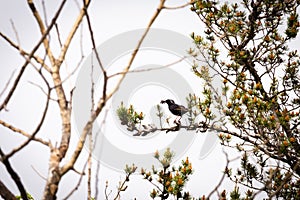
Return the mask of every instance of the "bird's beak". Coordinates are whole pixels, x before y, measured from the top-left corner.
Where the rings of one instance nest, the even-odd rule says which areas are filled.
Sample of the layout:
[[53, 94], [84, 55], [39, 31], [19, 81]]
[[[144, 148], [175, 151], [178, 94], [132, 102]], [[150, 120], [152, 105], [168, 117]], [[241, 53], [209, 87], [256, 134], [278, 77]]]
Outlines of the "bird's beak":
[[160, 100], [162, 101], [159, 103], [163, 104], [167, 101], [163, 100]]

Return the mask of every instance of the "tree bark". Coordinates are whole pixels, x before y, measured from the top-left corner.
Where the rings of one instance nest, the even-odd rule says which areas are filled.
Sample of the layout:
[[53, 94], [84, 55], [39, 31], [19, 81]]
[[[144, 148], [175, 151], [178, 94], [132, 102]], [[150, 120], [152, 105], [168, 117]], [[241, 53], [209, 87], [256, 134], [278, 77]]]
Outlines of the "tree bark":
[[17, 200], [17, 199], [13, 193], [5, 186], [1, 180], [0, 181], [0, 196], [5, 199], [8, 200]]

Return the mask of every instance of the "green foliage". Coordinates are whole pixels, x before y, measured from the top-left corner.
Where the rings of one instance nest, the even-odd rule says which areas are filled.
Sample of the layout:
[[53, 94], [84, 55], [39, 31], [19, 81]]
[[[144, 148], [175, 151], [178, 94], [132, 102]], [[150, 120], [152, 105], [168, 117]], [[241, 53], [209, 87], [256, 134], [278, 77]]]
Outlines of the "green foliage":
[[[298, 51], [288, 49], [291, 39], [297, 38], [299, 27], [298, 11], [300, 2], [295, 0], [288, 1], [270, 0], [266, 1], [244, 0], [239, 3], [232, 4], [209, 0], [198, 0], [192, 3], [191, 9], [206, 26], [203, 35], [190, 34], [196, 47], [188, 52], [195, 58], [195, 63], [192, 68], [196, 76], [206, 81], [210, 91], [215, 95], [211, 76], [208, 69], [211, 69], [223, 79], [223, 102], [219, 102], [225, 117], [224, 127], [220, 129], [219, 137], [223, 145], [233, 147], [244, 153], [241, 159], [241, 166], [235, 174], [228, 169], [228, 175], [233, 181], [247, 186], [254, 191], [264, 191], [270, 198], [275, 197], [287, 199], [300, 199], [299, 189], [295, 186], [299, 183], [300, 171], [300, 132], [299, 106], [300, 102], [299, 71], [300, 61]], [[279, 179], [274, 176], [267, 175], [270, 170], [274, 170], [283, 177], [291, 177]], [[231, 199], [240, 199], [239, 193], [237, 189], [231, 193]], [[205, 66], [198, 67], [198, 56], [207, 61]], [[241, 139], [233, 141], [232, 136]]]
[[254, 199], [253, 192], [249, 190], [246, 192], [245, 197], [241, 197], [241, 194], [239, 190], [239, 187], [235, 187], [233, 191], [230, 194], [230, 199], [233, 200], [252, 200]]
[[[300, 199], [299, 181], [300, 171], [300, 79], [299, 69], [300, 65], [300, 59], [298, 51], [289, 48], [291, 41], [298, 36], [299, 26], [298, 12], [300, 1], [296, 0], [290, 0], [286, 1], [274, 0], [263, 1], [259, 0], [243, 0], [238, 3], [231, 4], [227, 2], [223, 3], [213, 0], [197, 0], [191, 2], [191, 11], [195, 13], [206, 27], [200, 35], [192, 33], [191, 37], [194, 42], [194, 47], [189, 50], [190, 55], [194, 57], [194, 63], [192, 67], [194, 74], [205, 81], [204, 89], [201, 95], [190, 94], [186, 97], [188, 110], [188, 126], [178, 124], [174, 127], [166, 128], [162, 127], [162, 121], [163, 115], [159, 106], [157, 114], [161, 123], [161, 128], [152, 130], [178, 131], [182, 128], [204, 132], [210, 129], [218, 131], [222, 145], [235, 148], [242, 153], [240, 167], [235, 170], [229, 168], [224, 171], [230, 179], [237, 185], [234, 190], [230, 192], [230, 199], [254, 199], [256, 194], [262, 192], [270, 198], [295, 199]], [[213, 84], [215, 77], [223, 79], [222, 94], [219, 93]], [[153, 176], [159, 176], [158, 172], [144, 172], [145, 178], [150, 182], [154, 181]], [[216, 126], [213, 107], [224, 115], [219, 119], [220, 124]], [[250, 187], [244, 196], [239, 192], [239, 184]], [[154, 188], [152, 198], [163, 193]], [[220, 195], [220, 199], [226, 199], [227, 194], [224, 190]], [[169, 195], [177, 195], [174, 193], [165, 193]]]
[[183, 188], [185, 184], [188, 180], [189, 175], [193, 173], [192, 166], [188, 159], [182, 161], [178, 168], [174, 167], [170, 167], [170, 165], [174, 156], [174, 152], [173, 152], [168, 148], [161, 159], [161, 157], [157, 150], [154, 156], [160, 163], [162, 167], [161, 169], [157, 169], [153, 167], [151, 171], [147, 171], [142, 168], [141, 173], [145, 179], [154, 185], [156, 187], [150, 192], [150, 197], [154, 199], [158, 197], [161, 199], [167, 199], [171, 195], [177, 198], [190, 199], [191, 197], [188, 192], [183, 192]]
[[[190, 161], [188, 157], [184, 160], [183, 159], [178, 167], [174, 166], [170, 166], [175, 155], [175, 153], [169, 149], [168, 147], [162, 156], [157, 150], [154, 154], [154, 158], [158, 160], [161, 165], [161, 168], [155, 168], [153, 165], [151, 170], [147, 170], [142, 167], [140, 174], [142, 175], [143, 179], [148, 181], [154, 188], [150, 192], [150, 197], [153, 199], [159, 199], [163, 200], [170, 199], [172, 196], [174, 199], [193, 200], [206, 200], [210, 199], [210, 194], [207, 198], [204, 194], [201, 198], [192, 197], [188, 191], [183, 191], [186, 184], [189, 180], [190, 175], [193, 173], [192, 163]], [[120, 181], [115, 199], [120, 198], [120, 193], [126, 191], [127, 187], [126, 183], [130, 181], [130, 176], [136, 172], [137, 168], [134, 164], [130, 166], [127, 164], [124, 170], [126, 174], [124, 181]], [[230, 200], [250, 200], [254, 199], [254, 194], [252, 190], [246, 191], [245, 196], [241, 194], [238, 186], [235, 186], [233, 190], [230, 193]], [[245, 155], [243, 159], [244, 170], [246, 170], [250, 172], [253, 171], [254, 166], [244, 165], [247, 161], [248, 157]], [[223, 192], [219, 194], [219, 200], [226, 200], [228, 195], [225, 189]], [[105, 193], [107, 200], [111, 193], [107, 193], [108, 186], [108, 182], [106, 182], [106, 186]], [[224, 173], [231, 177], [231, 170], [227, 168]]]
[[240, 198], [240, 194], [239, 189], [237, 186], [230, 194], [231, 200], [239, 200]]
[[[27, 199], [30, 200], [34, 200], [34, 199], [31, 194], [27, 193]], [[17, 196], [15, 197], [19, 200], [22, 200], [22, 197], [21, 196]]]
[[144, 119], [144, 115], [141, 111], [140, 113], [136, 112], [133, 106], [131, 104], [129, 108], [126, 108], [123, 104], [123, 102], [121, 102], [120, 107], [116, 110], [118, 116], [120, 120], [122, 125], [127, 125], [129, 130], [131, 130], [135, 129], [135, 125], [138, 124], [142, 123], [140, 122]]

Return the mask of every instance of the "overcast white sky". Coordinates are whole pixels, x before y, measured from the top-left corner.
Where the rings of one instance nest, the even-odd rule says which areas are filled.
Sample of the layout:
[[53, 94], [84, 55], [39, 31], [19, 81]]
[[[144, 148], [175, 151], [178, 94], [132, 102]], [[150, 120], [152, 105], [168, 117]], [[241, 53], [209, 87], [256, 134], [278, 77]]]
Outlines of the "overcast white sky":
[[[102, 1], [94, 1], [89, 9], [97, 45], [100, 46], [111, 38], [137, 29], [145, 28], [154, 12], [159, 2], [158, 0], [128, 0]], [[222, 174], [225, 164], [225, 158], [222, 152], [222, 147], [218, 144], [213, 146], [207, 156], [199, 157], [203, 144], [213, 133], [197, 134], [192, 132], [187, 134], [194, 134], [192, 141], [187, 147], [180, 147], [180, 142], [178, 148], [183, 152], [177, 152], [179, 162], [188, 156], [193, 165], [195, 171], [187, 185], [188, 189], [196, 198], [209, 193], [218, 182]], [[0, 112], [0, 118], [9, 122], [29, 132], [33, 130], [37, 123], [44, 105], [45, 98], [39, 89], [28, 82], [40, 83], [40, 78], [30, 66], [22, 78], [21, 83], [8, 106], [9, 112]], [[0, 31], [17, 40], [11, 24], [11, 19], [17, 30], [21, 45], [25, 50], [30, 50], [40, 37], [37, 26], [25, 1], [9, 1], [1, 0], [0, 15]], [[11, 159], [12, 165], [19, 172], [28, 191], [37, 199], [41, 198], [45, 180], [35, 172], [33, 168], [43, 176], [47, 176], [48, 158], [48, 149], [36, 143], [33, 143]], [[141, 139], [136, 139], [117, 131], [110, 131], [115, 134], [107, 135], [109, 131], [104, 134], [112, 144], [120, 150], [129, 154], [138, 150], [138, 154], [152, 153], [157, 149], [164, 149], [175, 140], [179, 135], [188, 133], [157, 134], [151, 138]], [[164, 10], [155, 22], [153, 27], [170, 31], [177, 33], [181, 34], [187, 38], [191, 32], [202, 32], [202, 27], [196, 16], [187, 8], [178, 10]], [[160, 82], [147, 80], [147, 84], [130, 91], [129, 101], [136, 105], [138, 109], [148, 111], [150, 105], [157, 104], [160, 99], [172, 97], [180, 101], [183, 91], [169, 90], [168, 86], [162, 86]], [[1, 92], [12, 73], [19, 70], [24, 62], [23, 58], [2, 39], [0, 39], [0, 57], [1, 61], [0, 86]], [[142, 52], [135, 63], [134, 67], [166, 64], [177, 59], [179, 55], [171, 54], [177, 45], [176, 40], [166, 42], [175, 44], [171, 49], [149, 49]], [[131, 180], [128, 188], [122, 195], [122, 199], [147, 199], [152, 188], [148, 182], [142, 180], [141, 176], [136, 175]], [[99, 185], [99, 199], [103, 199], [105, 181], [109, 180], [110, 189], [114, 191], [119, 182], [125, 175], [107, 164], [102, 164], [100, 170]], [[59, 114], [55, 103], [51, 103], [51, 109], [39, 136], [55, 141], [60, 130]], [[59, 21], [61, 36], [65, 37], [75, 18], [78, 10], [74, 1], [69, 1], [63, 12], [63, 16]], [[188, 83], [194, 92], [201, 91], [201, 81], [193, 76], [187, 62], [173, 66], [172, 69]], [[21, 143], [24, 139], [0, 126], [0, 145], [4, 152], [8, 152], [14, 147]], [[71, 171], [61, 182], [59, 192], [59, 199], [65, 196], [75, 184], [78, 178]], [[73, 67], [79, 60], [78, 42], [73, 44], [68, 54], [68, 66]], [[0, 179], [4, 181], [11, 190], [17, 191], [16, 187], [5, 171], [3, 165], [0, 165]], [[53, 12], [57, 7], [60, 1], [46, 1], [48, 20], [53, 16]], [[112, 61], [110, 67], [121, 66], [129, 58], [128, 54], [124, 54]], [[70, 199], [84, 199], [86, 184], [84, 180], [79, 190]], [[116, 126], [112, 112], [107, 121], [107, 130]], [[181, 82], [166, 76], [166, 80], [170, 80], [171, 88], [178, 83], [179, 90]], [[179, 5], [186, 2], [176, 0], [171, 0], [167, 5]], [[90, 45], [84, 45], [84, 53], [87, 57], [91, 52]], [[76, 127], [73, 126], [73, 135], [72, 142], [76, 142]], [[84, 41], [89, 44], [89, 36], [84, 34]], [[67, 84], [74, 85], [77, 75]], [[104, 150], [101, 154], [110, 157], [110, 153]], [[140, 162], [133, 159], [129, 164]], [[148, 78], [155, 77], [152, 73]], [[79, 162], [78, 169], [83, 165]], [[115, 160], [121, 159], [116, 155]], [[152, 115], [146, 112], [147, 117]], [[120, 46], [126, 44], [125, 40]], [[134, 81], [127, 84], [134, 84]], [[0, 100], [3, 101], [3, 95]]]

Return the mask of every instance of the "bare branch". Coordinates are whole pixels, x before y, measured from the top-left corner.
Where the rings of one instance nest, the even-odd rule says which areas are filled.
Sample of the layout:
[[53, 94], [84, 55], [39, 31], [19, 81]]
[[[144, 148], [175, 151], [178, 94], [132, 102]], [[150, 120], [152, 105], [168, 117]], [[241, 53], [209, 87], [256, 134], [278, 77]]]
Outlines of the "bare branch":
[[80, 173], [80, 176], [78, 181], [76, 185], [65, 198], [62, 199], [65, 200], [66, 200], [70, 198], [78, 189], [82, 181], [83, 177], [85, 174], [84, 172], [87, 165], [87, 162], [86, 162], [83, 168], [82, 173]]
[[97, 49], [96, 51], [96, 46], [93, 32], [89, 15], [87, 11], [87, 5], [85, 4], [85, 0], [83, 0], [84, 6], [85, 15], [87, 20], [89, 30], [90, 34], [91, 42], [92, 40], [93, 52], [95, 53], [97, 61], [100, 67], [103, 74], [103, 82], [102, 97], [104, 103], [106, 100], [106, 91], [108, 79], [106, 70], [104, 68], [99, 55]]
[[96, 45], [94, 37], [94, 33], [93, 32], [91, 23], [89, 15], [87, 10], [87, 6], [85, 0], [83, 0], [85, 16], [86, 16], [87, 21], [90, 34], [90, 37], [92, 42], [93, 50], [96, 56], [97, 61], [103, 73], [105, 79], [106, 77], [106, 72], [104, 68], [99, 55], [97, 51], [96, 50]]
[[27, 195], [26, 189], [25, 188], [19, 176], [16, 172], [12, 167], [8, 159], [9, 158], [4, 158], [6, 157], [1, 148], [0, 147], [0, 152], [1, 160], [4, 165], [6, 168], [6, 169], [17, 186], [21, 194], [22, 199], [24, 200], [28, 200]]
[[216, 191], [218, 194], [218, 190], [221, 185], [223, 182], [226, 175], [226, 171], [228, 170], [229, 164], [231, 162], [239, 158], [235, 158], [230, 160], [227, 153], [226, 153], [223, 148], [223, 152], [226, 158], [226, 163], [225, 170], [219, 182], [215, 187], [209, 194], [205, 199], [210, 199], [210, 198]]
[[[28, 81], [29, 84], [31, 84], [41, 90], [44, 95], [47, 96], [48, 95], [46, 91], [45, 91], [43, 87], [38, 84], [31, 81]], [[57, 100], [53, 98], [49, 98], [51, 99], [50, 100], [55, 101]]]
[[[70, 111], [68, 108], [67, 100], [66, 97], [65, 92], [62, 86], [62, 82], [60, 73], [60, 69], [61, 65], [64, 60], [66, 54], [72, 40], [72, 39], [76, 32], [84, 16], [84, 8], [82, 8], [80, 13], [75, 22], [61, 50], [60, 56], [53, 66], [53, 71], [52, 75], [53, 81], [55, 85], [56, 93], [58, 97], [58, 101], [60, 109], [60, 111], [63, 127], [63, 131], [61, 139], [61, 143], [59, 148], [60, 150], [60, 159], [62, 159], [65, 155], [68, 148], [70, 137]], [[90, 1], [87, 1], [87, 3], [85, 6], [89, 6]]]
[[28, 139], [22, 144], [18, 147], [12, 150], [10, 153], [6, 154], [5, 159], [7, 159], [11, 157], [16, 153], [22, 149], [26, 146], [34, 139], [36, 135], [39, 131], [43, 124], [46, 117], [46, 116], [48, 109], [50, 97], [50, 89], [48, 92], [46, 103], [46, 105], [43, 112], [42, 117], [36, 128]]
[[37, 175], [41, 177], [42, 179], [46, 181], [48, 179], [42, 175], [35, 167], [31, 165], [31, 168], [35, 171]]
[[[83, 147], [85, 140], [86, 142], [86, 137], [92, 128], [92, 125], [95, 120], [104, 107], [106, 103], [107, 100], [111, 98], [113, 94], [117, 91], [124, 78], [125, 78], [126, 72], [128, 72], [138, 52], [140, 47], [154, 22], [163, 8], [163, 6], [165, 2], [165, 0], [161, 0], [161, 1], [155, 13], [151, 19], [147, 27], [147, 28], [139, 41], [129, 61], [129, 63], [125, 69], [123, 70], [124, 74], [122, 74], [120, 79], [117, 84], [115, 88], [104, 98], [103, 97], [99, 100], [97, 104], [97, 108], [95, 110], [91, 115], [83, 130], [79, 140], [77, 144], [76, 150], [74, 152], [71, 158], [61, 169], [61, 174], [63, 175], [64, 174], [71, 169], [80, 154]], [[107, 91], [105, 86], [103, 91]], [[106, 83], [107, 81], [103, 82]]]
[[4, 183], [0, 180], [0, 196], [4, 198], [4, 199], [17, 200], [17, 199], [13, 193], [6, 187]]
[[[125, 168], [126, 176], [125, 179], [121, 182], [120, 180], [119, 184], [116, 196], [115, 196], [114, 200], [120, 199], [121, 195], [120, 197], [121, 192], [125, 191], [126, 190], [128, 186], [125, 184], [131, 179], [129, 179], [132, 174], [135, 173], [135, 172], [137, 168], [133, 163], [132, 167], [129, 167], [129, 172], [128, 170], [127, 172]], [[127, 165], [126, 168], [128, 167]]]
[[[9, 38], [7, 36], [0, 32], [0, 36], [6, 41], [13, 47], [18, 50], [21, 55], [24, 56], [25, 59], [30, 59], [28, 58], [30, 54], [31, 53], [26, 52], [25, 50], [21, 48], [21, 46], [15, 43]], [[50, 68], [44, 61], [45, 60], [36, 55], [32, 55], [32, 57], [36, 62], [40, 64], [50, 73], [51, 73], [51, 69]], [[30, 62], [29, 60], [29, 62], [28, 65]]]
[[[51, 148], [51, 156], [49, 166], [49, 173], [46, 185], [44, 191], [44, 199], [51, 199], [55, 198], [58, 189], [58, 185], [60, 181], [62, 176], [69, 170], [73, 168], [73, 164], [69, 166], [67, 171], [61, 172], [60, 164], [61, 160], [65, 157], [66, 153], [69, 148], [69, 144], [71, 135], [71, 105], [69, 105], [66, 96], [65, 91], [62, 85], [62, 81], [60, 71], [61, 65], [65, 58], [67, 51], [74, 36], [78, 28], [81, 23], [84, 16], [84, 8], [82, 8], [70, 31], [68, 36], [64, 44], [61, 49], [59, 57], [53, 65], [53, 70], [52, 77], [55, 87], [56, 92], [58, 99], [58, 103], [60, 111], [60, 114], [62, 122], [62, 130], [61, 139], [60, 143], [59, 148]], [[91, 1], [87, 0], [85, 6], [88, 6]], [[79, 155], [83, 146], [83, 145], [78, 153]], [[88, 132], [91, 130], [90, 128], [86, 131]], [[77, 156], [74, 162], [77, 160]]]
[[164, 7], [164, 4], [166, 0], [161, 0], [159, 5], [156, 11], [150, 20], [150, 21], [145, 31], [139, 41], [135, 49], [134, 50], [127, 66], [123, 71], [123, 73], [121, 76], [121, 77], [113, 90], [107, 95], [107, 99], [111, 98], [111, 97], [119, 88], [121, 84], [124, 79], [127, 72], [129, 71], [132, 64], [135, 59], [136, 56], [140, 48], [152, 25], [157, 18]]
[[35, 47], [33, 49], [26, 60], [21, 69], [18, 75], [15, 80], [13, 85], [4, 101], [0, 106], [0, 111], [6, 107], [12, 96], [14, 92], [17, 87], [20, 80], [27, 66], [30, 62], [31, 58], [33, 58], [34, 55], [37, 50], [43, 42], [50, 32], [60, 14], [62, 9], [64, 6], [66, 2], [66, 0], [63, 0], [58, 9], [49, 26], [46, 31], [45, 31]]
[[[70, 125], [70, 111], [68, 108], [65, 92], [62, 86], [62, 82], [60, 74], [60, 67], [65, 57], [67, 51], [74, 35], [78, 28], [84, 16], [84, 8], [82, 8], [80, 13], [76, 20], [62, 49], [57, 63], [53, 67], [53, 71], [52, 76], [58, 98], [59, 108], [60, 106], [60, 111], [63, 127], [63, 131], [61, 139], [61, 143], [59, 148], [60, 150], [60, 159], [64, 157], [66, 152], [68, 148], [70, 137], [70, 130], [71, 132]], [[87, 5], [84, 6], [88, 6], [90, 1], [87, 1]]]
[[15, 33], [18, 46], [22, 46], [21, 45], [18, 33], [13, 21], [14, 20], [10, 20], [14, 33]]
[[[11, 131], [19, 133], [28, 138], [32, 137], [30, 136], [32, 135], [20, 129], [13, 126], [14, 125], [9, 124], [2, 120], [0, 120], [0, 124], [5, 127], [11, 130]], [[43, 144], [47, 146], [50, 146], [50, 143], [45, 141], [40, 138], [35, 137], [31, 139], [38, 142], [41, 142], [39, 143]]]
[[[40, 15], [33, 2], [33, 0], [27, 0], [27, 2], [37, 22], [39, 26], [40, 30], [40, 31], [43, 35], [46, 31], [46, 28]], [[48, 56], [52, 65], [55, 65], [55, 59], [52, 52], [51, 51], [49, 43], [49, 41], [46, 36], [43, 41], [44, 46]]]
[[[71, 31], [70, 31], [68, 36], [62, 48], [59, 56], [57, 65], [60, 66], [60, 64], [64, 61], [67, 51], [74, 36], [79, 26], [80, 25], [85, 14], [85, 8], [82, 8], [75, 22], [72, 27]], [[90, 2], [90, 0], [85, 0], [86, 2], [84, 6], [85, 7], [87, 8], [89, 6]]]

